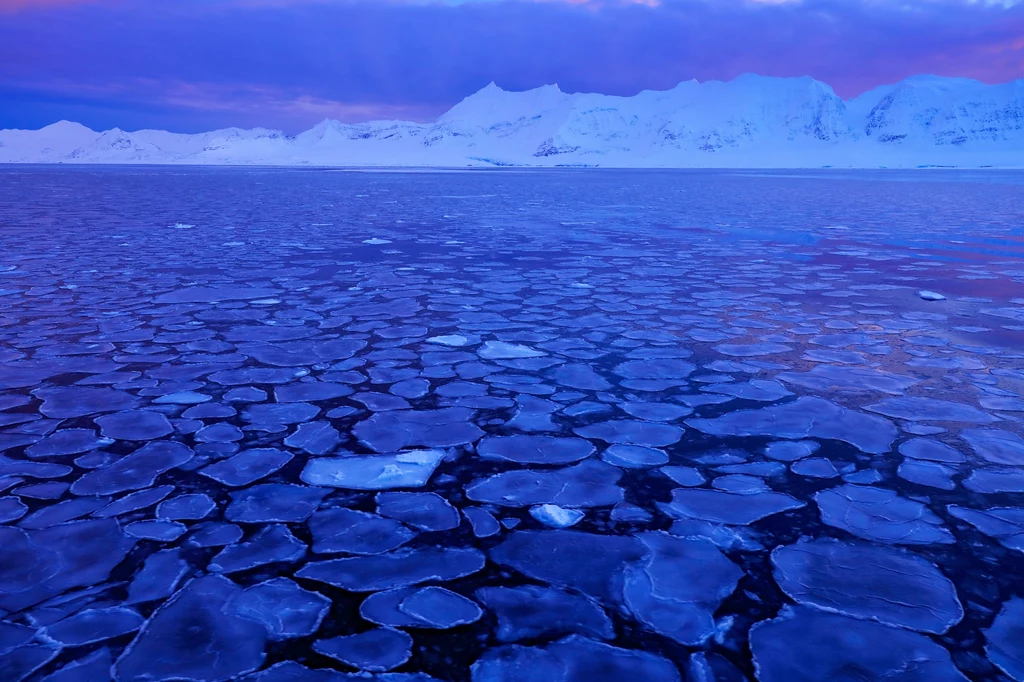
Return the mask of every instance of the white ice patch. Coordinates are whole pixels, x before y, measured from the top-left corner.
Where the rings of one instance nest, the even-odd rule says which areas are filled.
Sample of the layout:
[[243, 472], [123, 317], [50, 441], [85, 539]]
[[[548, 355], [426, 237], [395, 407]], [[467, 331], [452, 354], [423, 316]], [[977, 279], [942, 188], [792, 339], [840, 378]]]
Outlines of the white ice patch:
[[429, 343], [453, 347], [458, 347], [466, 345], [469, 341], [465, 336], [459, 335], [443, 335], [428, 338], [427, 341]]
[[547, 526], [555, 528], [566, 528], [574, 525], [584, 518], [585, 514], [579, 510], [573, 509], [568, 509], [552, 504], [544, 504], [530, 508], [530, 514], [537, 520]]

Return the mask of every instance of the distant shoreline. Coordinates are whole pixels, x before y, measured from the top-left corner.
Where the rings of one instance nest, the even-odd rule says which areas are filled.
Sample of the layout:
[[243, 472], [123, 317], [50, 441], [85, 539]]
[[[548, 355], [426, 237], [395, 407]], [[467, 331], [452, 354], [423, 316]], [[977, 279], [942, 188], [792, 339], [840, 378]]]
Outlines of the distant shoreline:
[[589, 166], [575, 165], [553, 166], [502, 165], [498, 166], [470, 165], [465, 166], [393, 165], [364, 165], [201, 163], [173, 162], [160, 163], [146, 162], [48, 162], [28, 161], [22, 162], [0, 161], [0, 168], [151, 168], [290, 170], [359, 172], [492, 172], [541, 171], [666, 171], [755, 172], [821, 172], [825, 174], [835, 172], [906, 172], [910, 171], [933, 172], [1005, 172], [1024, 171], [1024, 164], [1017, 166], [949, 166], [945, 165], [901, 166], [640, 166]]
[[328, 119], [297, 135], [264, 128], [229, 128], [191, 134], [154, 130], [93, 130], [79, 123], [61, 121], [37, 130], [0, 130], [0, 162], [170, 165], [377, 168], [555, 167], [652, 168], [811, 168], [882, 169], [1024, 167], [1024, 104], [1018, 93], [1024, 81], [990, 85], [967, 79], [915, 76], [844, 101], [827, 84], [808, 78], [769, 78], [750, 74], [725, 82], [686, 82], [666, 91], [645, 91], [629, 97], [563, 92], [553, 85], [512, 93], [491, 84], [461, 101], [432, 123], [392, 120], [350, 124]]

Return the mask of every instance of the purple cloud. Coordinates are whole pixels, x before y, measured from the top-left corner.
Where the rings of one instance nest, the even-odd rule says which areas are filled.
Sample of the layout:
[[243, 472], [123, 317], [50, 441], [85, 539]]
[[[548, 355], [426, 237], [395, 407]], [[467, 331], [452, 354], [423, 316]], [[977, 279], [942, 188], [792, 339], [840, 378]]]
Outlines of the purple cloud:
[[325, 117], [355, 120], [374, 118], [430, 119], [491, 80], [510, 90], [556, 82], [565, 90], [630, 95], [644, 89], [665, 89], [685, 79], [728, 79], [747, 71], [776, 76], [812, 75], [847, 96], [917, 73], [975, 77], [993, 83], [1024, 77], [1024, 6], [936, 0], [911, 4], [875, 0], [807, 0], [783, 3], [736, 0], [586, 0], [465, 0], [461, 2], [417, 0], [183, 0], [168, 4], [135, 0], [0, 0], [0, 85], [0, 127], [36, 127], [62, 117], [77, 117], [95, 127], [167, 127], [188, 131], [227, 125], [263, 125], [297, 131]]

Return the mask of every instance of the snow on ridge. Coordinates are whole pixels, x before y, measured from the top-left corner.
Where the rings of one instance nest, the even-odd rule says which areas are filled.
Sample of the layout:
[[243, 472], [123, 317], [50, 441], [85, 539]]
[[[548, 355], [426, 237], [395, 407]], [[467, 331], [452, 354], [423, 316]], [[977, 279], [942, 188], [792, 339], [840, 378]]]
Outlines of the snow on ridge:
[[845, 102], [826, 84], [808, 77], [778, 78], [746, 74], [731, 81], [685, 81], [666, 91], [645, 90], [631, 97], [562, 92], [556, 84], [519, 92], [506, 91], [492, 83], [463, 100], [431, 124], [384, 120], [349, 125], [328, 119], [293, 137], [276, 130], [231, 128], [192, 135], [155, 130], [98, 132], [64, 120], [36, 131], [0, 130], [0, 163], [105, 163], [369, 166], [508, 166], [705, 167], [860, 167], [977, 166], [1024, 167], [1024, 80], [990, 86], [975, 80], [922, 75], [880, 87]]

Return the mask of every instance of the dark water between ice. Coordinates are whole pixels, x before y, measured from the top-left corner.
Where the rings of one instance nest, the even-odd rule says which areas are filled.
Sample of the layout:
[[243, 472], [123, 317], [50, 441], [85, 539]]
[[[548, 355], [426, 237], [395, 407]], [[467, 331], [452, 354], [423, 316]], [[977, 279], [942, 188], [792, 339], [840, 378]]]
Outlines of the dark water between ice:
[[43, 168], [0, 166], [0, 672], [4, 680], [496, 681], [696, 680], [1024, 680], [1024, 173], [619, 171], [361, 172], [305, 169]]

